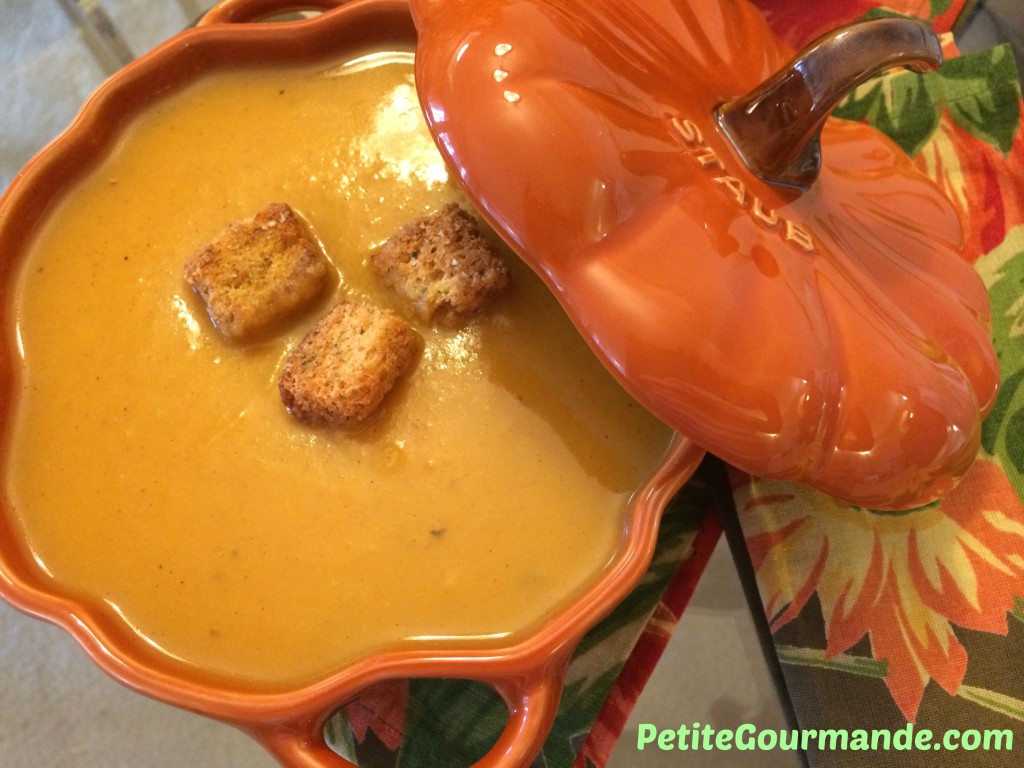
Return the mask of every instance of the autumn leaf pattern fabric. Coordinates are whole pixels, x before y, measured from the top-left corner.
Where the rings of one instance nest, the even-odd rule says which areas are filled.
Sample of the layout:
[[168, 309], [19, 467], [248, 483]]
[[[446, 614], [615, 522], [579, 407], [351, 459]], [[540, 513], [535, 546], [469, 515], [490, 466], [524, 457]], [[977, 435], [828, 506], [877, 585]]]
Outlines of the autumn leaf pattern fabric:
[[[801, 728], [896, 729], [911, 723], [936, 733], [965, 728], [1010, 730], [1019, 744], [1024, 738], [1024, 673], [1014, 661], [1024, 650], [1024, 269], [1024, 143], [1020, 88], [1011, 50], [1001, 47], [979, 54], [950, 58], [937, 73], [919, 77], [895, 74], [860, 87], [836, 112], [844, 118], [868, 121], [891, 136], [956, 205], [966, 225], [964, 253], [987, 285], [993, 313], [993, 336], [1001, 371], [1000, 397], [983, 427], [982, 447], [972, 468], [954, 493], [928, 506], [896, 514], [849, 506], [801, 487], [734, 474], [734, 499], [797, 720]], [[811, 766], [948, 766], [949, 752], [810, 752]], [[955, 758], [960, 766], [1019, 765], [1012, 752], [960, 751]], [[927, 6], [924, 17], [942, 18], [948, 3], [907, 3], [895, 10], [914, 11], [910, 6]], [[780, 23], [786, 3], [767, 2]]]

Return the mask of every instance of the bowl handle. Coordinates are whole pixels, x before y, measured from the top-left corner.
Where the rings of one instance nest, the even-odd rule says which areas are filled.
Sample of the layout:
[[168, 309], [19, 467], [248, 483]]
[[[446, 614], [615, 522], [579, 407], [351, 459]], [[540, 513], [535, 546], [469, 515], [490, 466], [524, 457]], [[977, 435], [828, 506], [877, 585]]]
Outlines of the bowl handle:
[[221, 0], [197, 22], [197, 26], [228, 23], [251, 23], [280, 13], [316, 10], [321, 11], [328, 11], [345, 4], [348, 0]]
[[[472, 768], [525, 768], [531, 764], [547, 739], [558, 709], [562, 691], [565, 671], [564, 663], [554, 669], [547, 665], [543, 672], [521, 679], [491, 683], [505, 700], [509, 710], [509, 720], [495, 744]], [[273, 725], [245, 728], [286, 768], [359, 768], [332, 750], [326, 743], [323, 728], [329, 713], [322, 717], [303, 722], [297, 726]]]

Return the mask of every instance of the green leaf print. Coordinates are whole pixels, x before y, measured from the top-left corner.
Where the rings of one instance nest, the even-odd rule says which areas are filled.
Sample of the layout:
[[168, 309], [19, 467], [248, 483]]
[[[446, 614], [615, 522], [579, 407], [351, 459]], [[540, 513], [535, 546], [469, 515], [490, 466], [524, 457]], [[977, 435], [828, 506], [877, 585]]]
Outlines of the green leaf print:
[[333, 749], [347, 759], [356, 761], [358, 754], [357, 745], [348, 720], [346, 712], [342, 708], [325, 723], [324, 734], [327, 744]]
[[410, 704], [406, 716], [406, 724], [396, 766], [471, 765], [480, 760], [496, 741], [508, 718], [508, 710], [503, 700], [493, 689], [481, 683], [463, 680], [443, 680], [417, 679], [410, 681]]
[[575, 760], [581, 741], [588, 734], [621, 670], [621, 665], [615, 665], [593, 680], [585, 679], [578, 680], [566, 686], [557, 717], [542, 751], [545, 764], [551, 768], [569, 768]]
[[777, 643], [776, 650], [780, 663], [796, 666], [803, 666], [845, 672], [865, 677], [884, 678], [888, 673], [888, 661], [845, 654], [837, 654], [831, 657], [822, 649], [796, 647]]
[[1024, 703], [1018, 699], [996, 692], [972, 686], [962, 685], [957, 693], [959, 697], [1015, 720], [1024, 721]]
[[939, 124], [940, 112], [933, 103], [928, 86], [928, 76], [897, 76], [880, 79], [855, 90], [834, 112], [836, 116], [851, 120], [868, 122], [891, 138], [910, 156], [915, 155], [933, 135]]
[[983, 424], [982, 443], [984, 449], [999, 458], [1012, 484], [1017, 488], [1024, 488], [1024, 224], [1013, 230], [1001, 246], [979, 260], [976, 266], [989, 290], [993, 321], [993, 338], [1001, 373], [1001, 389], [993, 410]]
[[1008, 45], [1002, 45], [980, 54], [949, 59], [936, 74], [925, 77], [936, 106], [946, 108], [957, 125], [974, 137], [987, 142], [1005, 154], [1009, 152], [1020, 125], [1020, 88], [1012, 52]]
[[[918, 17], [882, 8], [874, 8], [865, 12], [861, 18], [864, 19], [894, 17], [907, 18], [916, 18]], [[948, 11], [955, 0], [930, 0], [930, 11], [929, 18], [934, 19], [939, 16]]]
[[835, 116], [851, 120], [869, 122], [898, 143], [912, 158], [932, 137], [939, 125], [942, 112], [947, 112], [956, 125], [974, 137], [992, 145], [1004, 153], [1008, 152], [1020, 127], [1020, 87], [1011, 50], [1006, 44], [977, 54], [949, 59], [935, 73], [923, 74], [897, 73], [865, 84], [854, 90], [835, 110]]
[[[462, 680], [413, 680], [404, 736], [396, 764], [398, 768], [431, 765], [470, 765], [481, 759], [496, 741], [508, 719], [507, 708], [500, 696], [484, 684]], [[576, 756], [580, 738], [589, 731], [621, 669], [618, 663], [594, 679], [582, 679], [566, 686], [555, 722], [543, 748], [544, 763], [551, 768], [570, 768]]]

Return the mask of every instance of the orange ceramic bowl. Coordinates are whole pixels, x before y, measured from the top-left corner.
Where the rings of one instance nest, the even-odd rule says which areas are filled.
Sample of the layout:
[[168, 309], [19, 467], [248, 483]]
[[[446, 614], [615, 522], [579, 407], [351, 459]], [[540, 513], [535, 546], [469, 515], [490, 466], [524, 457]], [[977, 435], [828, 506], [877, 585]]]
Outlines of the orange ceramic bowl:
[[[478, 766], [526, 766], [540, 750], [557, 709], [565, 667], [580, 638], [634, 587], [651, 561], [661, 510], [698, 464], [703, 453], [686, 440], [676, 439], [656, 473], [633, 495], [621, 544], [604, 573], [542, 629], [509, 647], [481, 649], [453, 647], [379, 654], [296, 690], [263, 694], [172, 662], [132, 636], [116, 612], [78, 596], [74, 584], [60, 584], [47, 577], [19, 535], [9, 500], [0, 509], [0, 594], [14, 606], [67, 629], [105, 671], [129, 687], [159, 699], [233, 724], [251, 733], [285, 766], [348, 766], [323, 740], [323, 723], [332, 712], [367, 686], [388, 678], [453, 677], [483, 681], [501, 693], [510, 710], [509, 723], [495, 746]], [[286, 0], [228, 0], [211, 11], [197, 28], [186, 31], [110, 78], [87, 103], [72, 127], [23, 168], [0, 202], [0, 299], [5, 319], [0, 341], [0, 426], [7, 446], [18, 405], [18, 344], [12, 310], [20, 267], [48, 208], [74, 185], [117, 140], [127, 120], [148, 108], [155, 94], [171, 92], [211, 73], [240, 65], [314, 63], [375, 46], [414, 45], [416, 32], [405, 0], [311, 1], [297, 3]], [[300, 8], [325, 11], [315, 18], [286, 24], [248, 24], [271, 14]]]

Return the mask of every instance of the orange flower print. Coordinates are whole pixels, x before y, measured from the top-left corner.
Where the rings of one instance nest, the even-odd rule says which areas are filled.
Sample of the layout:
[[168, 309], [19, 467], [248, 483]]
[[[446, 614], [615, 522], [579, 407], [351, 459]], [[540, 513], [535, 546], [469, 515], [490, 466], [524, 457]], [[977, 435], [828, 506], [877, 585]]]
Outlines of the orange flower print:
[[956, 123], [948, 111], [943, 111], [935, 135], [914, 159], [920, 171], [936, 180], [946, 195], [960, 211], [962, 221], [968, 223], [964, 254], [972, 262], [1000, 245], [1013, 225], [1024, 220], [1024, 187], [1007, 178], [1006, 169], [1024, 167], [1024, 141], [1014, 141], [1008, 153], [1004, 153], [990, 142], [981, 140]]
[[908, 721], [914, 721], [927, 683], [933, 679], [951, 695], [956, 695], [967, 668], [967, 653], [955, 635], [957, 627], [999, 634], [1007, 633], [1007, 617], [1024, 588], [1024, 507], [997, 461], [979, 457], [955, 491], [941, 501], [902, 513], [885, 513], [845, 505], [819, 493], [777, 481], [752, 480], [736, 489], [737, 505], [768, 619], [774, 632], [798, 615], [813, 593], [818, 593], [826, 626], [828, 659], [843, 653], [868, 634], [874, 659], [887, 661], [886, 683], [894, 700]]

